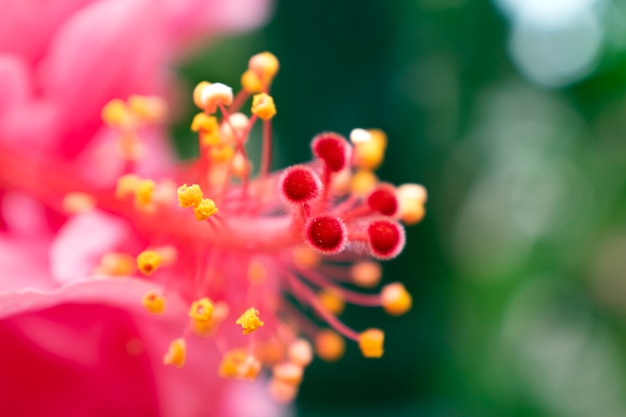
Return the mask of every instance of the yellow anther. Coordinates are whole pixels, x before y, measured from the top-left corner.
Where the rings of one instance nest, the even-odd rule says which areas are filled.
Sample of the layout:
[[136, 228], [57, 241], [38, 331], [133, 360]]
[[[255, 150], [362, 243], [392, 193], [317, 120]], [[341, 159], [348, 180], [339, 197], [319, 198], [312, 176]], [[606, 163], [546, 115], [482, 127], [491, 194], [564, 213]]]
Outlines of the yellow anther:
[[279, 62], [275, 55], [269, 52], [264, 52], [255, 55], [250, 58], [248, 65], [249, 70], [250, 70], [259, 75], [259, 76], [265, 83], [269, 83], [273, 79], [277, 73], [279, 69]]
[[248, 128], [249, 118], [245, 114], [237, 112], [239, 113], [234, 113], [226, 120], [222, 121], [220, 128], [221, 137], [227, 142], [234, 145], [240, 142], [244, 144], [247, 140], [247, 135], [245, 135]]
[[303, 367], [305, 367], [309, 365], [313, 358], [313, 352], [311, 344], [307, 340], [303, 339], [298, 339], [289, 345], [288, 352], [288, 356], [291, 361], [298, 364]]
[[147, 292], [142, 299], [142, 304], [150, 314], [161, 314], [165, 311], [166, 305], [165, 299], [160, 295], [155, 292]]
[[248, 266], [248, 278], [251, 282], [255, 284], [259, 284], [263, 282], [267, 276], [267, 268], [261, 262], [252, 260]]
[[184, 184], [177, 189], [178, 202], [180, 207], [184, 208], [197, 207], [201, 202], [203, 198], [203, 194], [198, 184], [192, 184], [190, 187]]
[[149, 276], [158, 269], [161, 262], [161, 256], [157, 251], [147, 250], [140, 253], [137, 257], [137, 266], [140, 272], [145, 275]]
[[215, 83], [205, 86], [200, 93], [201, 108], [209, 114], [215, 113], [220, 105], [229, 106], [233, 100], [233, 93], [231, 88], [221, 83]]
[[225, 163], [229, 161], [233, 158], [234, 153], [234, 149], [229, 145], [221, 145], [211, 146], [209, 153], [209, 157], [211, 161], [216, 164], [221, 164]]
[[298, 385], [290, 384], [276, 378], [272, 378], [269, 382], [269, 391], [271, 395], [276, 401], [280, 403], [285, 404], [292, 402], [295, 398], [298, 392]]
[[351, 183], [351, 189], [354, 194], [358, 196], [364, 196], [370, 193], [376, 186], [378, 182], [378, 179], [374, 173], [368, 170], [359, 170], [352, 176]]
[[128, 106], [133, 115], [143, 122], [148, 123], [156, 123], [161, 122], [165, 119], [167, 112], [167, 106], [165, 101], [161, 97], [153, 96], [131, 95], [128, 99]]
[[376, 329], [369, 329], [359, 334], [359, 346], [364, 357], [371, 358], [380, 358], [384, 352], [383, 348], [384, 338], [384, 334], [382, 330]]
[[237, 177], [242, 177], [246, 176], [250, 174], [252, 170], [252, 164], [250, 160], [246, 158], [240, 153], [236, 153], [233, 157], [231, 163], [232, 174]]
[[219, 130], [219, 124], [216, 117], [208, 115], [204, 112], [200, 112], [194, 116], [191, 125], [191, 131], [196, 132], [204, 131], [205, 132], [213, 132]]
[[171, 342], [168, 352], [165, 355], [162, 362], [166, 365], [172, 365], [179, 369], [182, 368], [185, 362], [186, 354], [186, 344], [184, 339], [180, 338]]
[[259, 311], [254, 308], [250, 308], [240, 316], [235, 323], [242, 326], [244, 336], [245, 335], [250, 334], [265, 324], [259, 319]]
[[119, 177], [117, 181], [115, 192], [115, 196], [119, 199], [123, 199], [127, 197], [135, 194], [135, 191], [141, 180], [137, 175], [133, 174], [127, 174]]
[[416, 184], [404, 184], [397, 188], [397, 193], [399, 205], [399, 209], [398, 211], [400, 219], [406, 224], [412, 225], [421, 221], [425, 214], [425, 209], [424, 205], [427, 200], [427, 191], [422, 185]]
[[369, 288], [377, 286], [380, 282], [382, 275], [382, 269], [379, 263], [371, 261], [363, 261], [354, 264], [351, 268], [350, 273], [351, 279], [355, 284], [365, 288]]
[[105, 275], [114, 277], [129, 276], [133, 274], [136, 270], [135, 258], [130, 255], [122, 253], [110, 253], [104, 255], [101, 260], [97, 272]]
[[146, 178], [145, 180], [140, 180], [137, 185], [135, 191], [135, 204], [139, 207], [144, 207], [149, 206], [152, 202], [153, 196], [156, 186], [155, 182]]
[[207, 322], [211, 320], [214, 309], [214, 305], [210, 299], [205, 297], [193, 302], [190, 308], [189, 313], [189, 317], [196, 321]]
[[201, 221], [207, 220], [210, 217], [217, 213], [218, 211], [214, 201], [205, 197], [194, 209], [194, 212], [196, 220]]
[[335, 315], [339, 315], [344, 311], [345, 305], [343, 298], [340, 293], [336, 290], [331, 288], [327, 288], [319, 292], [318, 295], [319, 300], [325, 308]]
[[303, 268], [312, 268], [317, 266], [321, 262], [321, 258], [320, 254], [316, 252], [308, 246], [296, 246], [292, 251], [293, 258], [294, 262], [298, 267]]
[[338, 360], [343, 356], [345, 349], [345, 341], [340, 335], [333, 331], [328, 329], [318, 331], [314, 341], [315, 351], [320, 358], [328, 362], [334, 362]]
[[225, 353], [219, 366], [218, 372], [220, 377], [224, 378], [247, 379], [254, 380], [257, 376], [261, 369], [261, 364], [254, 356], [250, 355], [243, 349], [234, 349]]
[[222, 321], [227, 317], [228, 313], [228, 307], [226, 303], [222, 302], [218, 302], [214, 304], [214, 305], [212, 314], [210, 320], [205, 321], [201, 320], [196, 320], [192, 318], [191, 322], [193, 331], [196, 335], [201, 336], [209, 336], [215, 333]]
[[262, 92], [265, 88], [265, 84], [254, 71], [250, 70], [246, 70], [243, 74], [241, 78], [241, 84], [244, 90], [251, 94]]
[[350, 136], [350, 140], [354, 145], [370, 141], [372, 138], [372, 136], [370, 132], [364, 129], [358, 128], [356, 128], [351, 131]]
[[268, 120], [274, 117], [276, 113], [276, 108], [274, 103], [273, 98], [265, 93], [261, 93], [253, 96], [251, 112], [256, 115], [260, 118], [264, 120]]
[[116, 128], [120, 128], [125, 127], [130, 124], [131, 117], [127, 105], [123, 100], [118, 99], [114, 99], [106, 103], [101, 112], [102, 119], [105, 123], [111, 127]]
[[402, 283], [392, 283], [383, 287], [381, 294], [381, 300], [383, 309], [390, 315], [398, 316], [404, 314], [409, 311], [412, 305], [412, 298]]
[[373, 170], [379, 167], [384, 159], [384, 155], [387, 145], [387, 137], [380, 129], [371, 129], [367, 131], [370, 135], [370, 139], [354, 143], [354, 165], [360, 168], [368, 170]]
[[66, 194], [63, 200], [63, 210], [67, 213], [82, 213], [90, 210], [94, 208], [96, 202], [94, 197], [88, 194], [79, 192], [71, 192]]
[[210, 83], [206, 81], [200, 81], [202, 82], [198, 83], [194, 89], [193, 94], [193, 100], [195, 105], [201, 109], [203, 109], [202, 97], [202, 93], [206, 87], [207, 87], [211, 84]]
[[287, 362], [285, 363], [279, 364], [273, 367], [273, 377], [284, 382], [288, 384], [297, 385], [301, 383], [303, 375], [303, 368], [299, 364], [291, 362]]
[[331, 179], [331, 188], [334, 194], [339, 196], [343, 196], [347, 194], [351, 191], [352, 171], [348, 166], [346, 168], [334, 174]]

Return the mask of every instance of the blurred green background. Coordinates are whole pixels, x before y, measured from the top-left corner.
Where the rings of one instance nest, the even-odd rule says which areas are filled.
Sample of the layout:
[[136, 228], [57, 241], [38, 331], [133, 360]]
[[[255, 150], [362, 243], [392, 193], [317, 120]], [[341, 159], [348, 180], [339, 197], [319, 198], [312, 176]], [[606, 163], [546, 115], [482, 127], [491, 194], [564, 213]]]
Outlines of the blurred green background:
[[[180, 66], [180, 74], [192, 84], [203, 79], [236, 85], [250, 55], [268, 49], [279, 57], [282, 68], [272, 90], [277, 104], [275, 168], [310, 159], [309, 140], [317, 133], [330, 130], [348, 134], [353, 127], [381, 127], [389, 136], [388, 154], [379, 176], [394, 183], [417, 182], [430, 190], [426, 221], [407, 230], [408, 244], [401, 257], [385, 264], [386, 281], [403, 280], [414, 296], [414, 309], [402, 318], [389, 318], [381, 312], [350, 307], [342, 318], [357, 329], [380, 326], [387, 331], [386, 356], [377, 361], [363, 359], [351, 343], [345, 357], [335, 365], [316, 361], [307, 371], [296, 407], [298, 416], [460, 416], [487, 417], [518, 416], [609, 417], [626, 416], [626, 3], [618, 0], [455, 0], [331, 1], [302, 2], [279, 0], [272, 21], [258, 32], [221, 39]], [[195, 142], [188, 131], [189, 114], [174, 130], [180, 144]], [[181, 145], [183, 156], [192, 149]]]

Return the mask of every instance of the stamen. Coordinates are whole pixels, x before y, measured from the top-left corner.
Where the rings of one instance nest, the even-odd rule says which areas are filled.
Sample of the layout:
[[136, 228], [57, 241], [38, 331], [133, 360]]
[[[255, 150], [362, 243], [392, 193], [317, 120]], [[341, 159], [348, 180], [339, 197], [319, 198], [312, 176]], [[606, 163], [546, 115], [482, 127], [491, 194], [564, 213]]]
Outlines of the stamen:
[[142, 299], [142, 304], [150, 314], [161, 314], [165, 311], [166, 305], [165, 299], [160, 295], [155, 292], [147, 292]]
[[272, 370], [274, 378], [288, 384], [294, 385], [298, 385], [301, 383], [303, 375], [303, 368], [298, 364], [291, 362], [287, 362], [274, 366]]
[[318, 356], [325, 361], [330, 362], [334, 362], [338, 360], [343, 356], [345, 349], [345, 340], [337, 333], [328, 329], [320, 330], [315, 337], [314, 345], [315, 343], [315, 350]]
[[247, 142], [247, 137], [246, 133], [249, 125], [249, 119], [244, 113], [234, 113], [221, 123], [220, 130], [221, 136], [223, 140], [233, 145]]
[[140, 177], [134, 174], [127, 174], [119, 177], [116, 184], [115, 195], [117, 199], [123, 199], [128, 197], [134, 195], [136, 190], [138, 186], [141, 181]]
[[298, 392], [298, 386], [296, 385], [287, 383], [278, 379], [272, 378], [269, 383], [269, 389], [270, 393], [275, 400], [280, 403], [285, 404], [292, 402], [295, 398]]
[[273, 118], [276, 113], [276, 108], [272, 97], [265, 93], [261, 93], [253, 96], [251, 112], [255, 115], [264, 120], [269, 120]]
[[329, 311], [335, 315], [339, 315], [343, 312], [345, 307], [345, 303], [341, 294], [338, 290], [331, 288], [326, 288], [318, 293], [319, 300], [324, 307]]
[[243, 88], [247, 93], [252, 94], [259, 93], [264, 91], [265, 87], [264, 83], [255, 72], [251, 70], [246, 70], [242, 75], [241, 80], [241, 84]]
[[383, 163], [384, 155], [387, 145], [387, 137], [380, 129], [371, 129], [368, 131], [370, 138], [368, 141], [354, 142], [354, 153], [353, 164], [359, 168], [369, 170], [375, 170]]
[[165, 355], [162, 362], [166, 365], [172, 365], [179, 369], [183, 367], [186, 357], [186, 342], [182, 337], [171, 342], [171, 344], [168, 351]]
[[411, 225], [419, 223], [423, 218], [425, 214], [425, 210], [424, 205], [427, 200], [427, 191], [422, 185], [416, 184], [405, 184], [397, 188], [397, 193], [399, 201], [399, 218], [406, 224]]
[[275, 55], [269, 52], [264, 52], [255, 55], [251, 57], [248, 64], [248, 68], [260, 77], [260, 79], [264, 81], [267, 86], [276, 75], [279, 69], [279, 62]]
[[382, 276], [382, 268], [377, 262], [369, 261], [362, 261], [357, 263], [356, 263], [351, 267], [350, 274], [352, 280], [355, 284], [365, 288], [371, 288], [378, 285]]
[[259, 318], [259, 311], [254, 308], [250, 308], [240, 316], [235, 323], [242, 326], [244, 336], [245, 335], [250, 334], [265, 324]]
[[321, 262], [321, 258], [319, 253], [315, 251], [311, 248], [303, 245], [295, 247], [292, 251], [293, 260], [296, 265], [301, 268], [313, 268], [317, 266]]
[[234, 349], [225, 353], [219, 367], [218, 372], [220, 377], [224, 378], [247, 379], [254, 380], [257, 376], [261, 369], [261, 364], [257, 359], [242, 349]]
[[147, 250], [140, 253], [137, 257], [137, 266], [140, 272], [145, 275], [149, 276], [153, 273], [159, 268], [161, 260], [161, 255], [155, 251]]
[[198, 108], [203, 109], [204, 109], [203, 103], [202, 100], [202, 94], [205, 89], [212, 84], [206, 81], [200, 81], [202, 82], [198, 83], [194, 89], [193, 94], [193, 99], [194, 103]]
[[141, 207], [147, 207], [152, 203], [153, 195], [156, 186], [155, 182], [149, 179], [144, 179], [146, 180], [141, 180], [137, 183], [135, 191], [135, 202], [136, 206]]
[[63, 210], [67, 213], [81, 213], [86, 212], [94, 208], [96, 201], [94, 197], [88, 194], [79, 192], [73, 192], [66, 194], [63, 200]]
[[295, 363], [299, 364], [300, 366], [305, 367], [309, 365], [313, 358], [313, 353], [311, 344], [307, 340], [303, 339], [298, 339], [289, 345], [288, 354], [289, 359]]
[[231, 104], [233, 100], [233, 93], [231, 88], [221, 83], [214, 83], [205, 86], [201, 91], [200, 96], [201, 108], [209, 114], [215, 113], [220, 105], [227, 106]]
[[369, 329], [359, 334], [359, 346], [364, 357], [371, 358], [381, 358], [384, 352], [383, 348], [384, 338], [384, 334], [381, 330], [377, 329]]
[[190, 308], [189, 313], [189, 317], [195, 321], [207, 322], [211, 320], [214, 308], [212, 301], [209, 298], [205, 297], [193, 302]]
[[180, 207], [185, 208], [196, 207], [202, 202], [203, 196], [202, 192], [198, 184], [194, 184], [188, 187], [185, 183], [177, 189], [178, 202]]
[[127, 105], [123, 100], [119, 99], [114, 99], [106, 103], [102, 110], [101, 115], [103, 121], [108, 125], [113, 128], [118, 129], [126, 127], [130, 124], [131, 119]]
[[211, 199], [205, 198], [194, 208], [195, 217], [197, 221], [204, 221], [214, 215], [218, 212], [215, 202]]
[[359, 128], [356, 128], [351, 131], [349, 138], [353, 145], [357, 145], [358, 144], [367, 142], [371, 140], [372, 139], [372, 135], [367, 130]]
[[131, 95], [128, 99], [128, 106], [131, 112], [140, 120], [145, 123], [158, 123], [164, 121], [167, 111], [167, 106], [165, 102], [162, 98], [155, 96], [151, 96]]
[[351, 183], [351, 189], [354, 195], [359, 196], [363, 196], [369, 194], [376, 186], [378, 182], [378, 179], [374, 173], [368, 170], [359, 170], [352, 176]]
[[103, 256], [97, 269], [97, 272], [106, 276], [117, 277], [130, 276], [136, 271], [135, 258], [127, 254], [121, 253], [110, 253]]
[[392, 283], [383, 287], [381, 294], [381, 303], [383, 308], [388, 314], [396, 316], [402, 315], [409, 311], [412, 305], [412, 298], [402, 283]]

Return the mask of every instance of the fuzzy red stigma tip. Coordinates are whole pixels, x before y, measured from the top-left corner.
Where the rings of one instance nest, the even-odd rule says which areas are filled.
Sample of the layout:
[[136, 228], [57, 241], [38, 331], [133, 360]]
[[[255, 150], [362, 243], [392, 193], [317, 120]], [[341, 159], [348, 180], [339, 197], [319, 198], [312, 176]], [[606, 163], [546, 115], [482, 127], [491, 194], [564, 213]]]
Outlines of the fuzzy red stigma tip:
[[323, 160], [330, 171], [335, 172], [341, 171], [349, 163], [350, 150], [350, 146], [346, 139], [340, 135], [332, 132], [327, 132], [315, 136], [312, 142], [312, 150], [315, 156]]
[[279, 180], [279, 186], [283, 200], [287, 203], [298, 204], [307, 203], [315, 199], [320, 195], [322, 188], [322, 183], [318, 176], [308, 167], [300, 165], [296, 165], [285, 170]]
[[373, 256], [379, 259], [390, 259], [396, 257], [403, 249], [405, 242], [405, 233], [403, 227], [395, 221], [384, 220], [376, 220], [370, 223], [367, 230], [369, 237], [370, 248]]
[[371, 209], [387, 216], [394, 216], [398, 210], [398, 201], [393, 187], [388, 185], [382, 185], [373, 191], [368, 197], [367, 202]]
[[309, 244], [323, 254], [336, 254], [342, 251], [345, 246], [347, 234], [347, 230], [344, 223], [341, 219], [331, 216], [323, 215], [310, 219], [305, 226], [306, 235], [306, 239]]

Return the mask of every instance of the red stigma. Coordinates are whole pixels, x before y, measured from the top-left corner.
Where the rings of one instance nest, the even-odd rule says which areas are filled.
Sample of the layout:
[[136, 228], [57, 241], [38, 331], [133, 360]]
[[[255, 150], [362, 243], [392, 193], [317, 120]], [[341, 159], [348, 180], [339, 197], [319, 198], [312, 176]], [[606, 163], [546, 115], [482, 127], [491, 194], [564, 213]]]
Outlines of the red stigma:
[[397, 213], [398, 207], [398, 202], [396, 197], [394, 188], [390, 186], [381, 186], [372, 192], [368, 198], [367, 202], [371, 209], [387, 216], [393, 216]]
[[405, 239], [404, 229], [397, 223], [389, 220], [377, 220], [370, 223], [367, 230], [370, 240], [370, 246], [373, 256], [374, 256], [380, 259], [390, 259], [398, 255], [404, 247]]
[[314, 155], [323, 160], [330, 171], [335, 172], [341, 171], [347, 164], [349, 159], [348, 155], [350, 147], [347, 141], [340, 135], [330, 132], [328, 133], [321, 133], [314, 138], [312, 144], [312, 148]]
[[306, 226], [306, 237], [309, 244], [322, 253], [327, 254], [335, 254], [340, 252], [344, 249], [347, 234], [345, 225], [341, 219], [335, 217], [323, 215], [310, 219]]
[[320, 194], [322, 186], [320, 179], [310, 168], [301, 165], [289, 168], [282, 174], [279, 180], [279, 185], [283, 199], [288, 203], [306, 203], [317, 198]]

